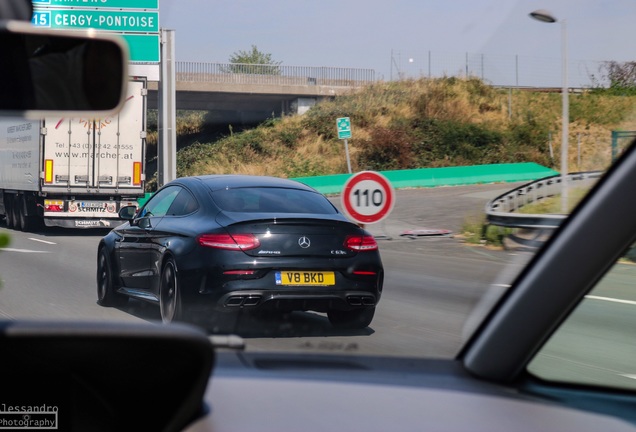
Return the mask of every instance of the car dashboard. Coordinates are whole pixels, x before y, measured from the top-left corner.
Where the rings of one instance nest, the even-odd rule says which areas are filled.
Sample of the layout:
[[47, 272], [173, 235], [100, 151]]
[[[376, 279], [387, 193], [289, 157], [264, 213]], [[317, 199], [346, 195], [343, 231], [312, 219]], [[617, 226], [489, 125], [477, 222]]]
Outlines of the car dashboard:
[[[603, 430], [636, 431], [636, 419], [625, 421], [600, 412], [574, 407], [576, 403], [566, 397], [551, 396], [542, 385], [528, 386], [528, 391], [520, 391], [514, 386], [500, 385], [478, 379], [467, 373], [458, 360], [326, 355], [307, 355], [219, 351], [217, 356], [215, 369], [208, 384], [205, 400], [209, 409], [206, 415], [189, 425], [186, 431], [358, 431], [385, 431], [389, 430], [412, 431], [522, 431], [555, 430], [598, 431]], [[633, 398], [625, 409], [633, 411]], [[573, 401], [585, 400], [578, 392]]]

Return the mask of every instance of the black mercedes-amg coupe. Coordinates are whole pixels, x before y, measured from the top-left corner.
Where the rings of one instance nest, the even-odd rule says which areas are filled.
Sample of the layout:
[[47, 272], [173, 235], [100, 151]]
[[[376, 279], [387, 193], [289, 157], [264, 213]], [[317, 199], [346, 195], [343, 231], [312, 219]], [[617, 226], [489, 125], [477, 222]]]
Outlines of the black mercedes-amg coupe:
[[211, 175], [179, 178], [163, 186], [138, 210], [134, 207], [124, 207], [119, 216], [128, 221], [114, 229], [100, 241], [97, 256], [97, 291], [99, 304], [106, 306], [121, 306], [131, 297], [159, 304], [162, 321], [188, 320], [192, 313], [206, 313], [210, 316], [239, 311], [313, 311], [326, 313], [332, 326], [348, 328], [366, 328], [371, 322], [382, 292], [383, 268], [376, 240], [370, 233], [348, 219], [322, 194], [300, 182], [271, 177], [234, 175]]

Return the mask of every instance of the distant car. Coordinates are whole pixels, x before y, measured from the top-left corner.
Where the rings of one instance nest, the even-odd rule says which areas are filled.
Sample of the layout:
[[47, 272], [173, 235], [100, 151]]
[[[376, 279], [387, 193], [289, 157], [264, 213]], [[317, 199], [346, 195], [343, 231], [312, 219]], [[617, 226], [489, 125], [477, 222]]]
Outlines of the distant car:
[[325, 196], [298, 181], [269, 177], [235, 175], [210, 175], [177, 179], [165, 185], [136, 213], [134, 207], [123, 207], [119, 216], [130, 221], [114, 229], [99, 242], [97, 258], [97, 300], [103, 306], [121, 306], [131, 297], [159, 304], [163, 322], [187, 320], [191, 313], [204, 311], [210, 314], [242, 310], [313, 311], [326, 313], [332, 326], [347, 328], [366, 328], [371, 322], [382, 292], [383, 268], [377, 242], [371, 234], [346, 218]]

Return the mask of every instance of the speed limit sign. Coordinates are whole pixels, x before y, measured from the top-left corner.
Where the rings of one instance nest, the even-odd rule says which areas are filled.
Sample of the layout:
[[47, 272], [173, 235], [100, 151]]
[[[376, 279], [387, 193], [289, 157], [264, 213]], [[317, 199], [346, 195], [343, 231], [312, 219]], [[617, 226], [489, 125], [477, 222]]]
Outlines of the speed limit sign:
[[343, 191], [341, 196], [342, 206], [345, 212], [353, 221], [366, 224], [378, 222], [387, 217], [393, 208], [395, 200], [395, 196], [393, 188], [387, 178], [377, 172], [369, 171], [364, 171], [354, 175], [348, 179], [344, 186]]

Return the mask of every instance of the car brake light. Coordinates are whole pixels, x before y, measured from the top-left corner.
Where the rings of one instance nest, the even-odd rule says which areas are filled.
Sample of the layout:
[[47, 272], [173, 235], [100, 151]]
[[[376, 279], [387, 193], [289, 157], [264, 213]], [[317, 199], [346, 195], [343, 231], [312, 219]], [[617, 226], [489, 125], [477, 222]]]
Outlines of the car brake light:
[[260, 242], [257, 237], [252, 234], [236, 234], [232, 235], [228, 234], [204, 234], [197, 237], [198, 243], [202, 246], [220, 249], [231, 250], [248, 250], [256, 248], [260, 246]]
[[353, 273], [354, 275], [373, 276], [377, 275], [377, 272], [371, 271], [366, 271], [354, 270]]
[[369, 235], [365, 235], [363, 236], [349, 236], [345, 239], [344, 246], [350, 250], [359, 251], [373, 251], [378, 249], [378, 245], [374, 237]]
[[257, 272], [254, 270], [231, 270], [227, 271], [224, 271], [223, 274], [228, 275], [242, 275], [240, 276], [249, 275], [253, 275]]

